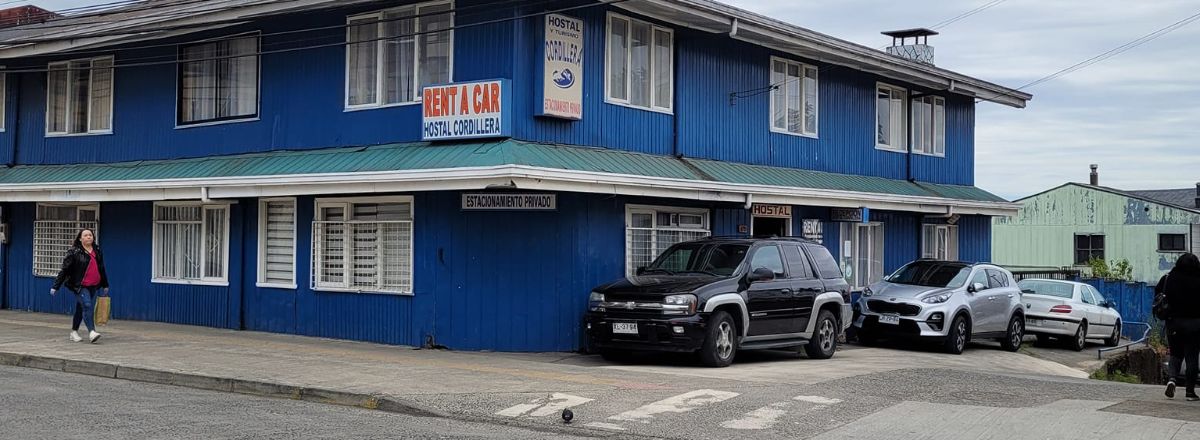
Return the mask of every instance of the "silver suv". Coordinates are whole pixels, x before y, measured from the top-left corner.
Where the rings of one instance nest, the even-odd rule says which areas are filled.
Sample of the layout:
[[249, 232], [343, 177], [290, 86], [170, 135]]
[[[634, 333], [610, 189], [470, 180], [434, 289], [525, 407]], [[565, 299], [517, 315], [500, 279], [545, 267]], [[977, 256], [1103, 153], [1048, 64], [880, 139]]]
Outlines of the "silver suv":
[[930, 260], [917, 260], [906, 265], [880, 282], [865, 289], [859, 302], [860, 315], [854, 320], [860, 342], [870, 345], [878, 339], [903, 337], [938, 340], [948, 353], [961, 354], [969, 340], [998, 339], [1007, 351], [1017, 351], [1021, 345], [1025, 327], [1020, 290], [1010, 272], [994, 265]]

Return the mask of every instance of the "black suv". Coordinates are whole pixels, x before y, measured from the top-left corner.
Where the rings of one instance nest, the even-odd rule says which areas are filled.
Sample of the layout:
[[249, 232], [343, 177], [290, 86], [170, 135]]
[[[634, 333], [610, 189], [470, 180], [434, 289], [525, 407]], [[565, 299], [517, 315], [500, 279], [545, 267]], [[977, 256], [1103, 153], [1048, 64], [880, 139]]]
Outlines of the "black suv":
[[826, 248], [816, 243], [796, 238], [709, 238], [674, 245], [661, 254], [651, 265], [637, 270], [637, 276], [624, 278], [596, 287], [590, 297], [586, 323], [590, 347], [608, 357], [624, 351], [655, 351], [698, 352], [702, 364], [715, 367], [729, 366], [738, 350], [802, 347], [810, 358], [829, 358], [834, 354], [839, 336], [851, 322], [850, 292], [839, 266]]

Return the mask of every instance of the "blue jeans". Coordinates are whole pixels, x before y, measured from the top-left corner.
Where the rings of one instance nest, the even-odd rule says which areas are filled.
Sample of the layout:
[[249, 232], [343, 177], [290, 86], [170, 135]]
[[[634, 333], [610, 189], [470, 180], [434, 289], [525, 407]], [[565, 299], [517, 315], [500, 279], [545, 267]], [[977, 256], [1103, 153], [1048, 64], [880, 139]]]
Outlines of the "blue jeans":
[[78, 292], [74, 292], [77, 301], [76, 303], [72, 326], [72, 331], [78, 331], [81, 321], [85, 323], [87, 328], [94, 331], [96, 328], [94, 321], [94, 301], [98, 287], [94, 286], [84, 287]]

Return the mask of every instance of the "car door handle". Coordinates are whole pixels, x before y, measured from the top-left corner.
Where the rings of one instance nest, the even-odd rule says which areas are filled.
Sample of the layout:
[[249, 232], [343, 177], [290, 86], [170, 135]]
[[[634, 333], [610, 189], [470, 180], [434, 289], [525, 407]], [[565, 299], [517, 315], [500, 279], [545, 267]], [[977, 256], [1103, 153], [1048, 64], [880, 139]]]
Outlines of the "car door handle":
[[996, 297], [995, 296], [991, 296], [987, 298], [989, 299], [987, 300], [991, 301], [995, 301]]
[[790, 295], [793, 292], [792, 289], [780, 289], [780, 291], [781, 293]]
[[1012, 294], [1008, 294], [1007, 297], [1011, 299], [1012, 298], [1015, 296]]

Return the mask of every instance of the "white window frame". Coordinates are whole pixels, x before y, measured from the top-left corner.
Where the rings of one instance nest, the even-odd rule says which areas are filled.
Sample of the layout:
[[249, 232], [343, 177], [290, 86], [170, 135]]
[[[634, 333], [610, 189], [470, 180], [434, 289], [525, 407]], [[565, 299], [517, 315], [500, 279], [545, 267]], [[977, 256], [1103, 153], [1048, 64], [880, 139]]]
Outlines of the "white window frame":
[[[80, 133], [71, 133], [69, 127], [71, 123], [70, 98], [67, 99], [67, 106], [63, 108], [67, 115], [67, 131], [57, 132], [50, 131], [52, 92], [49, 70], [46, 75], [46, 97], [44, 117], [45, 137], [67, 137], [112, 134], [114, 125], [114, 112], [116, 96], [116, 72], [115, 57], [110, 55], [97, 57], [74, 59], [48, 63], [48, 69], [52, 70], [60, 66], [66, 66], [66, 72], [70, 72], [70, 64], [74, 62], [87, 61], [93, 65], [98, 61], [107, 60], [111, 63], [109, 68], [112, 72], [111, 76], [110, 93], [107, 129], [97, 130], [91, 128], [92, 102], [94, 74], [89, 74], [88, 113], [88, 130]], [[71, 88], [69, 73], [68, 74], [67, 89]], [[97, 70], [93, 67], [88, 68], [92, 71]]]
[[[298, 247], [298, 200], [293, 197], [284, 197], [282, 198], [264, 198], [259, 201], [258, 247], [257, 278], [256, 286], [267, 288], [297, 289], [298, 269], [297, 261], [298, 257], [297, 251]], [[291, 272], [292, 276], [291, 283], [273, 283], [266, 281], [267, 254], [266, 256], [268, 218], [267, 209], [270, 202], [290, 202], [293, 208], [292, 221], [292, 251]]]
[[[152, 210], [152, 254], [151, 283], [208, 286], [229, 286], [230, 248], [230, 225], [232, 202], [154, 202]], [[183, 206], [202, 207], [201, 223], [200, 273], [202, 278], [196, 279], [162, 278], [157, 276], [161, 237], [159, 237], [157, 213], [160, 206]], [[224, 231], [223, 260], [222, 277], [204, 277], [207, 251], [203, 247], [207, 231], [203, 214], [210, 209], [224, 209]]]
[[[958, 238], [959, 230], [957, 225], [933, 224], [922, 224], [922, 258], [952, 261], [956, 261], [959, 259]], [[945, 233], [944, 254], [941, 240]], [[931, 243], [933, 246], [932, 250], [930, 247]]]
[[[651, 232], [651, 250], [655, 255], [651, 258], [650, 262], [657, 258], [666, 248], [664, 247], [660, 249], [657, 243], [657, 231], [664, 230], [695, 232], [706, 232], [708, 237], [712, 235], [711, 211], [704, 208], [694, 208], [647, 205], [634, 205], [630, 204], [626, 206], [625, 225], [625, 258], [626, 274], [631, 275], [635, 274], [637, 267], [634, 266], [632, 249], [629, 247], [632, 243], [631, 234], [634, 229], [633, 224], [633, 215], [638, 214], [650, 214], [652, 219]], [[660, 227], [658, 223], [658, 216], [661, 213], [692, 215], [702, 215], [702, 228]]]
[[[353, 205], [357, 204], [388, 203], [409, 203], [410, 220], [409, 243], [411, 251], [407, 269], [410, 276], [408, 291], [395, 291], [369, 290], [341, 287], [320, 283], [317, 270], [310, 270], [310, 287], [313, 291], [330, 292], [357, 293], [381, 295], [415, 296], [416, 274], [414, 270], [416, 255], [415, 241], [416, 215], [416, 208], [413, 196], [383, 196], [379, 197], [321, 198], [314, 200], [314, 209], [313, 222], [325, 221], [322, 217], [322, 208], [331, 207], [342, 207], [346, 216], [346, 222], [350, 222], [353, 214]], [[348, 244], [344, 248], [343, 268], [346, 272], [342, 277], [347, 280], [351, 279], [351, 259], [350, 254], [353, 246]], [[310, 263], [314, 267], [319, 263], [316, 246], [310, 246]], [[317, 240], [317, 233], [314, 227], [312, 234], [312, 240]]]
[[7, 66], [0, 66], [0, 133], [5, 132], [7, 125], [7, 100], [8, 94], [7, 73], [3, 71]]
[[[909, 115], [908, 110], [911, 106], [908, 98], [909, 94], [908, 89], [884, 83], [877, 83], [873, 96], [875, 111], [874, 117], [875, 125], [872, 134], [877, 149], [887, 151], [903, 153], [908, 153], [909, 137], [906, 127]], [[890, 131], [889, 138], [893, 140], [892, 144], [884, 144], [879, 142], [878, 132], [879, 120], [879, 93], [884, 89], [889, 90], [889, 103], [896, 98], [896, 94], [900, 94], [901, 108], [899, 112], [891, 111], [889, 125]]]
[[351, 46], [356, 43], [351, 41], [352, 21], [368, 18], [373, 18], [377, 21], [376, 25], [381, 29], [387, 23], [382, 21], [386, 13], [409, 8], [414, 8], [414, 31], [420, 33], [420, 8], [441, 5], [450, 5], [450, 24], [448, 41], [449, 47], [449, 74], [447, 83], [454, 83], [455, 49], [455, 32], [457, 13], [452, 0], [439, 0], [409, 4], [346, 17], [345, 73], [344, 96], [344, 112], [414, 105], [421, 104], [423, 100], [420, 82], [420, 45], [415, 45], [413, 65], [412, 65], [415, 90], [413, 100], [386, 104], [383, 91], [385, 87], [384, 62], [384, 52], [386, 40], [380, 37], [383, 32], [377, 31], [376, 42], [376, 102], [366, 104], [351, 104]]
[[[769, 73], [773, 87], [770, 94], [769, 105], [769, 125], [771, 132], [804, 137], [818, 138], [819, 132], [820, 97], [819, 93], [820, 81], [819, 67], [783, 58], [770, 56]], [[783, 93], [786, 108], [786, 92], [788, 87], [792, 85], [787, 73], [787, 68], [793, 66], [798, 67], [801, 75], [797, 80], [800, 96], [801, 116], [800, 131], [791, 131], [787, 126], [787, 121], [785, 112], [785, 127], [779, 127], [775, 124], [776, 102], [776, 94]], [[815, 89], [812, 97], [817, 101], [814, 106], [815, 131], [808, 131], [805, 127], [805, 113], [808, 102], [808, 96], [805, 92], [804, 85], [807, 74], [811, 69], [815, 74]], [[784, 63], [783, 83], [776, 83], [774, 79], [776, 63]]]
[[[841, 232], [839, 237], [842, 247], [840, 254], [843, 273], [847, 273], [845, 265], [850, 265], [850, 270], [846, 280], [855, 290], [870, 286], [870, 278], [877, 278], [881, 279], [886, 276], [886, 226], [881, 222], [854, 223], [844, 222], [849, 228], [839, 228]], [[874, 259], [876, 254], [880, 263], [880, 272], [877, 277], [873, 277], [868, 268], [867, 276], [863, 278], [861, 267], [859, 267], [860, 258], [857, 254], [859, 246], [858, 233], [860, 228], [877, 228], [878, 240], [873, 234], [869, 246], [870, 255], [866, 259], [868, 267]], [[850, 241], [851, 252], [847, 253], [845, 243]], [[847, 229], [851, 231], [854, 237], [847, 237], [845, 233]], [[876, 249], [876, 240], [881, 244], [882, 249]], [[865, 279], [866, 283], [859, 283]]]
[[182, 97], [182, 71], [184, 62], [181, 58], [176, 64], [176, 96], [175, 100], [176, 108], [176, 129], [180, 129], [238, 123], [259, 121], [261, 117], [262, 79], [262, 58], [261, 54], [262, 46], [261, 32], [251, 32], [185, 43], [179, 45], [176, 56], [180, 56], [180, 52], [186, 47], [207, 44], [213, 44], [225, 41], [252, 37], [256, 39], [254, 58], [258, 66], [256, 70], [255, 113], [251, 115], [203, 120], [195, 122], [186, 122], [181, 120], [180, 106]]
[[[910, 103], [913, 123], [912, 153], [916, 154], [935, 157], [946, 157], [946, 102], [944, 97], [928, 95], [916, 98]], [[918, 117], [918, 112], [925, 113]], [[924, 112], [928, 107], [928, 113]], [[940, 107], [941, 113], [937, 112]], [[921, 137], [916, 136], [921, 133]]]
[[[604, 38], [605, 49], [603, 53], [604, 59], [604, 66], [605, 102], [611, 104], [637, 109], [669, 114], [673, 114], [673, 107], [675, 96], [675, 67], [676, 39], [673, 29], [656, 25], [647, 21], [635, 19], [624, 15], [610, 12], [607, 14]], [[632, 45], [628, 43], [631, 39], [633, 24], [649, 25], [651, 38], [649, 61], [649, 67], [650, 87], [649, 106], [631, 104], [627, 96], [632, 94], [632, 75], [627, 73], [625, 77], [627, 98], [623, 99], [612, 97], [612, 66], [609, 62], [609, 38], [611, 34], [613, 20], [625, 20], [628, 24], [626, 29], [625, 40], [627, 44], [625, 56], [625, 65], [628, 70], [632, 63]], [[655, 76], [654, 63], [657, 47], [654, 40], [656, 33], [661, 31], [669, 34], [671, 41], [670, 49], [671, 55], [671, 62], [668, 77], [670, 81], [668, 102], [666, 107], [656, 105], [657, 87], [654, 81]]]
[[[100, 205], [96, 203], [75, 204], [69, 203], [39, 203], [35, 205], [32, 254], [32, 272], [35, 277], [56, 277], [61, 267], [61, 261], [65, 255], [53, 255], [55, 263], [52, 267], [47, 267], [45, 271], [39, 272], [38, 261], [38, 241], [45, 242], [48, 238], [39, 238], [38, 234], [40, 223], [45, 222], [71, 222], [71, 220], [61, 220], [39, 219], [37, 214], [42, 206], [63, 207], [74, 207], [76, 211], [74, 225], [71, 229], [76, 231], [89, 226], [84, 223], [94, 223], [79, 221], [81, 211], [95, 211], [95, 225], [91, 226], [97, 239], [99, 238], [100, 213]], [[68, 249], [73, 245], [74, 237], [72, 236], [66, 245]]]

